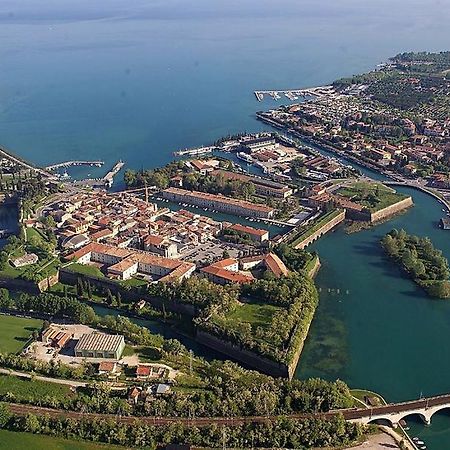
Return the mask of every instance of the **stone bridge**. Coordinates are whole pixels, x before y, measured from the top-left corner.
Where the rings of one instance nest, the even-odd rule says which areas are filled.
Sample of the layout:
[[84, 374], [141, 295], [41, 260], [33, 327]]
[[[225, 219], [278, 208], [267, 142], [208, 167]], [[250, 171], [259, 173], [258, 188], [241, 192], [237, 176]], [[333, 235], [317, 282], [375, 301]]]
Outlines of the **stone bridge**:
[[424, 398], [417, 400], [380, 406], [369, 408], [349, 410], [342, 411], [345, 419], [356, 423], [367, 424], [379, 420], [383, 420], [388, 422], [395, 428], [401, 420], [411, 415], [419, 415], [426, 424], [430, 424], [432, 416], [437, 412], [446, 409], [450, 409], [450, 394], [433, 397]]

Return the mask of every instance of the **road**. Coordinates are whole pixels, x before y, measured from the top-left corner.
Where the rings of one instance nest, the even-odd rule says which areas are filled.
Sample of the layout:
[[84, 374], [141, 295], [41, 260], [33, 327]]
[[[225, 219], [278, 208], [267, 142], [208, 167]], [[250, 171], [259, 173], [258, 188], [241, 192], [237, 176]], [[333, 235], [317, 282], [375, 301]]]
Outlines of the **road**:
[[0, 157], [2, 157], [9, 160], [14, 162], [16, 164], [28, 169], [32, 170], [37, 173], [42, 175], [43, 177], [51, 179], [56, 179], [56, 177], [52, 174], [48, 172], [47, 171], [31, 165], [20, 159], [14, 156], [0, 147]]
[[[41, 381], [70, 386], [71, 387], [85, 387], [88, 383], [78, 381], [61, 379], [57, 378], [47, 377], [38, 375], [34, 375], [34, 379]], [[32, 377], [30, 374], [18, 371], [8, 369], [0, 368], [0, 374], [10, 375], [28, 379], [31, 379]]]

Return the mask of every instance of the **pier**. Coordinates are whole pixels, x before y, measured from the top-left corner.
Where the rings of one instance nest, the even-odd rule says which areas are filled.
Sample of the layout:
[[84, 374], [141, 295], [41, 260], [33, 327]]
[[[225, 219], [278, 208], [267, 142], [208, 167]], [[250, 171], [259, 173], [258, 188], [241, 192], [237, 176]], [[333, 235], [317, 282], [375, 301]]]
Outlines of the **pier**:
[[104, 165], [104, 161], [85, 161], [73, 160], [71, 161], [67, 161], [47, 166], [47, 167], [44, 168], [48, 171], [52, 171], [56, 170], [60, 168], [66, 168], [74, 166], [90, 166], [101, 167]]
[[114, 177], [123, 167], [125, 163], [121, 160], [119, 160], [113, 167], [102, 179], [102, 180], [107, 187], [111, 187], [113, 183]]
[[218, 147], [214, 146], [206, 146], [202, 147], [194, 148], [190, 149], [186, 149], [173, 152], [174, 157], [175, 156], [194, 156], [206, 154], [210, 153], [216, 149]]
[[265, 94], [271, 97], [275, 100], [280, 100], [282, 95], [292, 101], [297, 100], [301, 97], [303, 98], [310, 97], [320, 97], [324, 95], [328, 95], [334, 93], [334, 88], [329, 85], [325, 86], [321, 86], [312, 88], [302, 89], [271, 90], [258, 90], [253, 92], [258, 101], [263, 101]]

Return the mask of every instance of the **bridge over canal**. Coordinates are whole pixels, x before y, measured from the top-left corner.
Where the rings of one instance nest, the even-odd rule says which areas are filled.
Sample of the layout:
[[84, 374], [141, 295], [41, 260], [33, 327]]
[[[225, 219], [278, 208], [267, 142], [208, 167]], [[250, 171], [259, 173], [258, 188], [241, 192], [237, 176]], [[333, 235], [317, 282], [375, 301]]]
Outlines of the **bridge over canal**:
[[367, 424], [375, 421], [379, 421], [383, 420], [389, 422], [393, 427], [397, 427], [400, 421], [411, 415], [419, 415], [425, 423], [429, 425], [434, 414], [445, 409], [450, 409], [450, 394], [446, 394], [439, 396], [424, 398], [416, 400], [398, 403], [394, 403], [376, 407], [342, 410], [345, 419], [356, 423]]

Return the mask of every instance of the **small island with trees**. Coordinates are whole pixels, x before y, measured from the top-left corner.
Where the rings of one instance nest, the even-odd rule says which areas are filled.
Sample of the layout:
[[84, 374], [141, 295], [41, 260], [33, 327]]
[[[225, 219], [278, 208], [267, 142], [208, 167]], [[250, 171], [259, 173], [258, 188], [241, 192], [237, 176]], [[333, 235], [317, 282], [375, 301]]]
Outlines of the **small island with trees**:
[[403, 229], [399, 231], [395, 229], [385, 235], [381, 242], [381, 244], [388, 256], [397, 262], [409, 275], [415, 282], [427, 292], [429, 296], [437, 298], [450, 298], [450, 283], [449, 279], [450, 273], [448, 261], [442, 254], [442, 252], [434, 247], [430, 239], [407, 234]]

